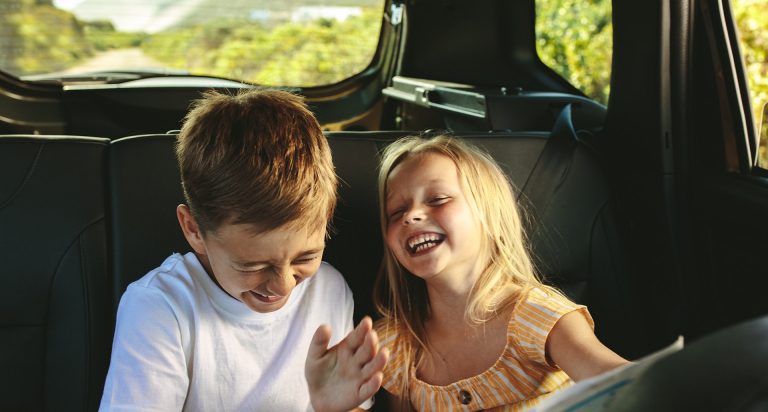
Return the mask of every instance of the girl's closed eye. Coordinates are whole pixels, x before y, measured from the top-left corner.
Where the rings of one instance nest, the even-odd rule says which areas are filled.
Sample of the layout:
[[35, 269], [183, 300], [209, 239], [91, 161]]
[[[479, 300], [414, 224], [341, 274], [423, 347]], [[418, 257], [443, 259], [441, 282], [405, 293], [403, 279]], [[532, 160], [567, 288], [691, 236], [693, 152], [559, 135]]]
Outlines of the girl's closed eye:
[[448, 196], [434, 196], [429, 202], [430, 205], [441, 205], [448, 202], [451, 198]]
[[402, 208], [397, 208], [392, 211], [388, 213], [388, 217], [390, 221], [399, 219], [400, 216], [402, 216], [404, 209]]

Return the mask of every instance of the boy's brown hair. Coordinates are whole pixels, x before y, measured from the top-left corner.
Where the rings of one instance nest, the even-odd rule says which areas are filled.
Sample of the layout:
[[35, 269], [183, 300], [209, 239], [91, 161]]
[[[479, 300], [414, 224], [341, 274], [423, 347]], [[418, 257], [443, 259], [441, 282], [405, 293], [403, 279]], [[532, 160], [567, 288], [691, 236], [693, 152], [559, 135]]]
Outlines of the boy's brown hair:
[[332, 161], [330, 149], [318, 122], [301, 97], [284, 91], [250, 89], [234, 95], [213, 91], [206, 92], [201, 99], [195, 101], [185, 120], [177, 141], [176, 151], [186, 202], [203, 234], [217, 230], [222, 224], [252, 224], [261, 231], [268, 231], [287, 225], [305, 227], [313, 231], [323, 229], [329, 222], [336, 204], [337, 179]]

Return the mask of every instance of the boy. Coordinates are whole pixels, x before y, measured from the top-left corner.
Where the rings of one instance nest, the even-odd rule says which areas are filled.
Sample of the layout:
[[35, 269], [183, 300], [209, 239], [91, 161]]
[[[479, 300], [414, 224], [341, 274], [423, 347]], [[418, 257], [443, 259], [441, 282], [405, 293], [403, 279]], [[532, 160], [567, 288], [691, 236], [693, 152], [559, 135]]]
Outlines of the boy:
[[[365, 402], [379, 389], [387, 353], [378, 349], [377, 337], [367, 317], [352, 331], [352, 294], [340, 274], [321, 260], [327, 227], [335, 206], [337, 182], [328, 145], [316, 120], [300, 98], [287, 92], [250, 90], [233, 97], [212, 91], [196, 102], [186, 118], [178, 139], [177, 152], [186, 204], [177, 206], [177, 216], [182, 230], [194, 252], [172, 255], [159, 267], [130, 285], [120, 301], [111, 361], [100, 410], [189, 410], [212, 411], [249, 410], [292, 411], [312, 409], [319, 411], [349, 410]], [[339, 343], [328, 350], [329, 342]]]

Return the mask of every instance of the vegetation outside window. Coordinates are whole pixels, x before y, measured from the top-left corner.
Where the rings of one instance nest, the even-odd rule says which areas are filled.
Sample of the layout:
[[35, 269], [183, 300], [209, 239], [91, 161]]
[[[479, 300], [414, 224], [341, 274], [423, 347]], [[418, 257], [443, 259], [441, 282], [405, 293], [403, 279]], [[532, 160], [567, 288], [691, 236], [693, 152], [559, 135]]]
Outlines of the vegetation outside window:
[[383, 0], [297, 0], [287, 1], [229, 0], [224, 8], [218, 0], [150, 0], [120, 1], [96, 0], [0, 0], [0, 70], [28, 80], [49, 77], [51, 73], [63, 75], [110, 70], [213, 76], [266, 85], [315, 86], [337, 83], [364, 70], [371, 62], [377, 46], [383, 11]]
[[760, 125], [767, 120], [762, 118], [763, 109], [768, 101], [768, 0], [733, 0], [732, 4], [734, 16], [739, 33], [740, 46], [744, 60], [751, 99], [754, 123], [761, 133], [758, 157], [758, 166], [768, 170], [768, 130], [765, 126], [760, 131]]
[[541, 61], [591, 98], [603, 104], [607, 104], [609, 92], [612, 49], [612, 27], [611, 0], [536, 0], [536, 42], [537, 52]]

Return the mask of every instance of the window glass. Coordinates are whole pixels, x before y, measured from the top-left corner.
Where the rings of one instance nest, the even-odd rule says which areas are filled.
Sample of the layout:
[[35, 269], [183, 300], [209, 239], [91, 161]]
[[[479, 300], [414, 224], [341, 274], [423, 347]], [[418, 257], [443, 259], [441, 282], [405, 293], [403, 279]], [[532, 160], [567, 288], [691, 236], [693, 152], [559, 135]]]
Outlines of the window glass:
[[542, 62], [551, 68], [588, 96], [603, 104], [607, 104], [609, 91], [612, 50], [612, 33], [611, 0], [536, 0], [536, 43], [538, 55]]
[[761, 123], [768, 121], [768, 119], [763, 119], [764, 107], [768, 101], [768, 0], [734, 0], [732, 3], [734, 16], [739, 33], [740, 47], [744, 60], [750, 93], [754, 122], [760, 133], [760, 140], [758, 158], [758, 165], [768, 169], [768, 127], [761, 127]]
[[383, 0], [297, 0], [289, 1], [233, 0], [0, 0], [0, 70], [31, 80], [88, 72], [114, 70], [215, 76], [267, 85], [314, 86], [335, 83], [360, 72], [368, 66], [376, 50], [382, 18]]

